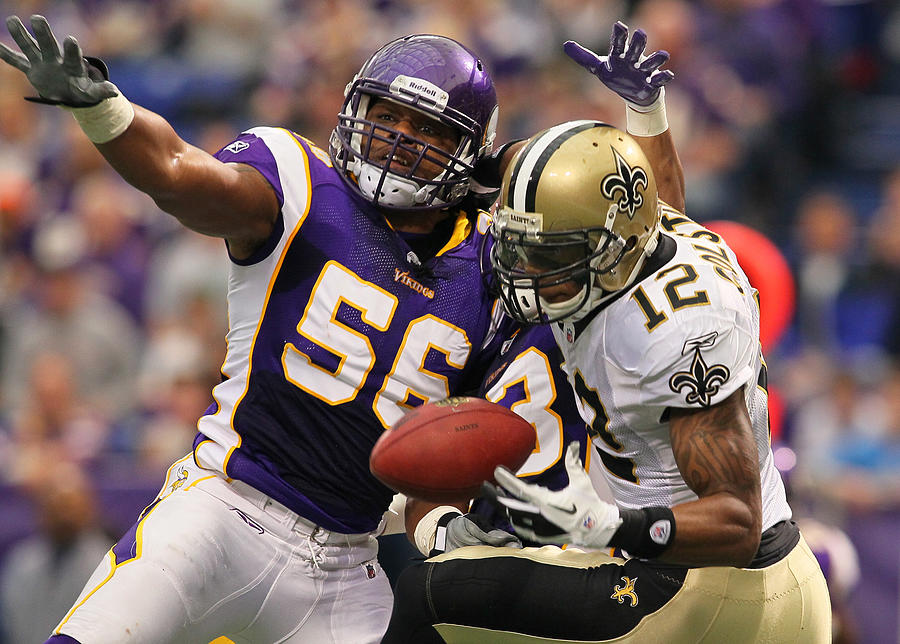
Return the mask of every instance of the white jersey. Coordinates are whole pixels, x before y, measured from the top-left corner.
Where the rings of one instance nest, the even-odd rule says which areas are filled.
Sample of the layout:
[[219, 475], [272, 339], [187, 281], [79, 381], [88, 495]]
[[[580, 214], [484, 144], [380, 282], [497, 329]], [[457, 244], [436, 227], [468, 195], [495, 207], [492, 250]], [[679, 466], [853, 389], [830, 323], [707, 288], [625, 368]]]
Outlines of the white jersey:
[[564, 368], [575, 390], [578, 403], [603, 463], [607, 480], [619, 507], [672, 506], [699, 498], [685, 483], [674, 459], [668, 420], [669, 408], [701, 408], [720, 402], [743, 387], [757, 448], [762, 494], [763, 530], [791, 517], [782, 480], [773, 462], [768, 425], [766, 369], [759, 341], [759, 312], [756, 293], [739, 266], [735, 256], [719, 236], [673, 210], [663, 208], [661, 248], [671, 255], [661, 266], [581, 322], [553, 324], [553, 332], [565, 358]]

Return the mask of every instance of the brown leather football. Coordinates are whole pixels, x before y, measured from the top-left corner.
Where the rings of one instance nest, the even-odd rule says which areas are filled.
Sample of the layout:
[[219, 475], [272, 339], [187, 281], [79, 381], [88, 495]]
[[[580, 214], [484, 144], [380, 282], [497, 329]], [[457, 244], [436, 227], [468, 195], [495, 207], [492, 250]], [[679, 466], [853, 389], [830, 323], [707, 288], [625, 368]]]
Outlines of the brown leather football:
[[493, 469], [501, 464], [516, 472], [536, 448], [536, 434], [533, 426], [510, 409], [480, 398], [454, 397], [424, 404], [408, 412], [380, 436], [370, 455], [370, 471], [389, 487], [410, 497], [437, 503], [462, 501], [478, 496], [483, 481], [493, 481]]

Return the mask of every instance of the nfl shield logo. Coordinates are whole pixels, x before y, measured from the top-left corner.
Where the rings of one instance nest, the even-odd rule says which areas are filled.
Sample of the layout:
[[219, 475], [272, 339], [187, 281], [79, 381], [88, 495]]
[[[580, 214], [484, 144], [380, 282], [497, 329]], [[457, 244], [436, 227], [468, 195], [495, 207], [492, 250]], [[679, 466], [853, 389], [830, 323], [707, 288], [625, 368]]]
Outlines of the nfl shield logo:
[[653, 523], [650, 528], [650, 536], [652, 541], [663, 546], [668, 543], [671, 531], [671, 525], [669, 521], [665, 519], [660, 519]]

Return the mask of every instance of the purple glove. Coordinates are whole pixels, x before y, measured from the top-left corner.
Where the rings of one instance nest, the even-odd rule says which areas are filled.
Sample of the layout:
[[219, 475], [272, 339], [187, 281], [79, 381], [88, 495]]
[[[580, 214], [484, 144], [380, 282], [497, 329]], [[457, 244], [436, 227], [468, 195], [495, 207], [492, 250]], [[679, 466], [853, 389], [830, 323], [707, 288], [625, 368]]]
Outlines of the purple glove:
[[652, 105], [658, 98], [662, 87], [674, 77], [674, 72], [658, 69], [669, 60], [669, 53], [661, 50], [654, 52], [642, 60], [641, 57], [647, 42], [646, 33], [640, 29], [634, 30], [626, 51], [626, 41], [628, 34], [628, 27], [618, 20], [613, 26], [608, 56], [600, 56], [573, 41], [564, 42], [564, 49], [567, 55], [600, 79], [606, 86], [628, 102], [637, 106], [646, 107]]

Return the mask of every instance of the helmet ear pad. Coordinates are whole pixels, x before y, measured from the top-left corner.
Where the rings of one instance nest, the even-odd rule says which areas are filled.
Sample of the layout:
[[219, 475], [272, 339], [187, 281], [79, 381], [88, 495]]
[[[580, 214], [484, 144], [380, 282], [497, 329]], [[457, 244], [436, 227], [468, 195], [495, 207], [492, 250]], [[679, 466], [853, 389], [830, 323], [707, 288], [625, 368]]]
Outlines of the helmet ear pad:
[[[448, 207], [459, 202], [467, 194], [469, 177], [479, 159], [490, 151], [495, 135], [498, 110], [494, 87], [480, 60], [460, 43], [442, 36], [414, 35], [392, 41], [373, 54], [345, 90], [345, 99], [329, 144], [332, 161], [349, 187], [374, 205], [401, 210], [422, 210]], [[368, 120], [367, 113], [374, 99], [385, 99], [415, 110], [453, 129], [460, 136], [456, 149], [448, 150], [399, 132], [384, 124]], [[387, 158], [375, 158], [369, 154], [372, 139], [397, 143]], [[417, 166], [424, 161], [439, 167], [438, 175], [427, 179]], [[416, 159], [413, 164], [392, 163], [395, 151], [405, 160]]]
[[632, 235], [626, 240], [622, 259], [612, 268], [605, 272], [597, 274], [595, 281], [596, 286], [607, 292], [615, 292], [627, 286], [643, 265], [643, 260], [647, 255], [643, 252], [634, 252], [640, 242], [637, 235]]

